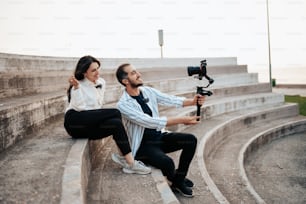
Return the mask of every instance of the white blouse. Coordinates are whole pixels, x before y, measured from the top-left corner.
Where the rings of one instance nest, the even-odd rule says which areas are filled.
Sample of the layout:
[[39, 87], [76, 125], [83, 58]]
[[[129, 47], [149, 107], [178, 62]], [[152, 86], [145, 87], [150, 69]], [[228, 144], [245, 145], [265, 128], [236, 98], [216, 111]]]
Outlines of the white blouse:
[[[104, 96], [106, 85], [104, 78], [100, 78], [94, 83], [89, 80], [85, 77], [83, 80], [79, 81], [79, 88], [77, 89], [72, 88], [70, 92], [71, 94], [71, 99], [69, 104], [67, 108], [66, 107], [66, 112], [71, 109], [78, 111], [101, 109], [103, 105], [104, 101]], [[102, 86], [97, 88], [95, 87], [99, 85], [101, 85]]]

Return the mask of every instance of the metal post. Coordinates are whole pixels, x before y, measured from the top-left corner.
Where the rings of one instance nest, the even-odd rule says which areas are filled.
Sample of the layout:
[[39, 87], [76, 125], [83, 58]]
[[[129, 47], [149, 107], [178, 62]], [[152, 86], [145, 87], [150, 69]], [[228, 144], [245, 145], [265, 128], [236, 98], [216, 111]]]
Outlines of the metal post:
[[162, 47], [164, 42], [163, 41], [163, 30], [159, 29], [161, 30], [158, 30], [159, 44], [161, 48], [161, 58], [163, 58], [163, 52]]
[[163, 51], [162, 46], [160, 46], [161, 48], [161, 58], [163, 58]]
[[271, 68], [272, 70], [271, 63], [271, 54], [270, 39], [270, 33], [269, 18], [269, 4], [268, 0], [266, 0], [267, 16], [267, 23], [268, 39], [268, 46], [269, 62], [269, 76], [270, 86], [272, 89], [272, 72]]

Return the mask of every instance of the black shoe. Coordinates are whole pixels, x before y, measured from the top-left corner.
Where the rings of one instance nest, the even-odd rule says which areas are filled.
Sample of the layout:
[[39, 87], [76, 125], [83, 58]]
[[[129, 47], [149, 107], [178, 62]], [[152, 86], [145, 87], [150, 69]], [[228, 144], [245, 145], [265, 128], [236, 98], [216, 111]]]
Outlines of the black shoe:
[[182, 196], [191, 198], [192, 196], [193, 198], [193, 193], [192, 189], [188, 188], [185, 184], [185, 182], [182, 182], [178, 183], [173, 183], [171, 187], [174, 190], [178, 191]]
[[193, 188], [194, 186], [194, 184], [190, 179], [186, 178], [184, 180], [185, 185], [190, 188]]

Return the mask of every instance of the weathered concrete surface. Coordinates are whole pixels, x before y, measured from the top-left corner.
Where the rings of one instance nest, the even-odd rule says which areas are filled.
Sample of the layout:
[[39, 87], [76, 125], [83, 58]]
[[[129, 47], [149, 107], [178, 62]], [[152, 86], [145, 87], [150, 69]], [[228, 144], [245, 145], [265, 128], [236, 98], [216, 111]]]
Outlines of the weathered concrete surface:
[[306, 151], [306, 132], [303, 133], [295, 134], [275, 140], [268, 144], [263, 146], [256, 151], [252, 153], [248, 159], [248, 161], [245, 165], [248, 177], [255, 189], [266, 202], [267, 203], [306, 203], [306, 167], [305, 163]]
[[63, 128], [63, 119], [59, 119], [57, 122], [49, 123], [45, 128], [40, 131], [28, 136], [28, 137], [0, 154], [0, 203], [59, 203], [61, 195], [61, 188], [62, 176], [67, 155], [73, 142]]
[[[105, 156], [103, 160], [103, 165], [108, 165], [104, 167], [99, 166], [99, 156], [93, 163], [96, 165], [93, 171], [96, 177], [95, 183], [90, 183], [94, 189], [98, 183], [100, 186], [105, 184], [104, 188], [99, 188], [97, 192], [103, 193], [103, 198], [99, 193], [93, 192], [87, 201], [94, 203], [107, 202], [134, 202], [143, 201], [162, 202], [162, 198], [156, 195], [160, 195], [156, 187], [156, 181], [153, 179], [130, 177], [126, 180], [120, 170], [116, 173], [116, 168], [115, 164], [111, 162], [109, 157]], [[69, 75], [69, 71], [73, 70], [78, 59], [74, 58], [59, 58], [37, 57], [0, 54], [0, 72], [13, 72], [17, 70], [27, 72], [31, 75], [31, 71], [38, 71], [53, 70], [55, 75], [48, 78], [40, 78], [37, 75], [37, 81], [28, 78], [26, 82], [22, 81], [22, 76], [18, 86], [16, 86], [17, 90], [17, 95], [27, 91], [21, 87], [24, 83], [33, 84], [37, 87], [41, 86], [41, 92], [49, 92], [49, 85], [52, 81], [52, 77], [55, 77], [63, 73]], [[29, 181], [22, 185], [18, 183], [18, 189], [25, 188], [26, 194], [22, 194], [13, 190], [8, 193], [9, 189], [13, 189], [17, 185], [14, 181], [32, 177], [30, 176], [24, 176], [26, 172], [31, 175], [32, 170], [27, 172], [20, 168], [16, 174], [14, 170], [2, 176], [2, 172], [9, 171], [5, 166], [12, 167], [9, 155], [3, 156], [1, 160], [7, 165], [1, 165], [1, 175], [6, 182], [12, 185], [6, 185], [7, 188], [3, 191], [6, 195], [0, 197], [0, 201], [4, 201], [9, 194], [12, 198], [15, 194], [13, 201], [28, 202], [45, 202], [58, 203], [60, 195], [53, 190], [58, 186], [61, 186], [59, 182], [53, 185], [47, 183], [54, 177], [49, 177], [45, 180], [38, 179]], [[153, 59], [102, 59], [102, 64], [107, 69], [112, 69], [122, 62], [130, 62], [138, 68], [144, 68], [149, 69], [153, 67], [157, 67], [161, 70], [165, 68], [180, 66], [182, 70], [176, 74], [183, 76], [184, 80], [178, 79], [174, 82], [168, 78], [172, 76], [167, 72], [163, 72], [164, 78], [160, 77], [160, 81], [156, 81], [158, 74], [154, 74], [150, 71], [144, 73], [144, 77], [151, 77], [151, 80], [145, 79], [158, 88], [162, 88], [167, 92], [179, 89], [186, 90], [186, 82], [190, 85], [194, 86], [194, 80], [185, 76], [185, 67], [189, 65], [198, 66], [200, 59], [188, 59], [165, 59], [161, 60]], [[29, 149], [29, 152], [12, 153], [19, 156], [17, 163], [22, 163], [21, 158], [25, 158], [27, 162], [37, 164], [34, 168], [38, 169], [38, 173], [35, 171], [35, 178], [40, 177], [36, 175], [45, 175], [45, 169], [39, 172], [40, 168], [47, 167], [56, 168], [52, 170], [48, 170], [49, 174], [61, 179], [63, 171], [59, 166], [63, 166], [64, 161], [69, 151], [72, 141], [68, 139], [61, 142], [60, 138], [54, 137], [57, 141], [53, 143], [48, 140], [48, 145], [54, 150], [59, 150], [56, 153], [52, 152], [54, 157], [43, 157], [43, 162], [34, 156], [34, 151], [43, 155], [50, 150], [43, 149], [45, 140], [40, 140], [39, 136], [37, 141], [28, 139], [19, 143], [22, 144], [28, 141], [31, 147], [28, 149], [26, 145], [22, 146], [25, 150]], [[257, 74], [250, 74], [246, 73], [247, 66], [236, 66], [237, 62], [235, 58], [216, 58], [212, 59], [208, 59], [208, 64], [213, 66], [208, 68], [214, 79], [217, 79], [214, 86], [233, 86], [239, 84], [258, 84]], [[202, 108], [206, 114], [205, 118], [211, 118], [228, 111], [236, 111], [260, 105], [267, 105], [278, 104], [283, 101], [283, 96], [275, 94], [266, 93], [264, 94], [259, 94], [244, 96], [231, 101], [230, 96], [228, 100], [221, 100], [213, 106], [207, 106]], [[215, 201], [202, 179], [197, 181], [196, 192], [198, 196], [196, 199], [188, 200], [180, 199], [185, 203], [194, 203], [203, 201], [206, 196], [209, 203], [214, 203]], [[144, 194], [133, 199], [126, 200], [132, 193], [131, 184], [138, 189]], [[114, 95], [120, 95], [118, 86], [109, 86], [113, 88], [107, 90], [112, 93], [108, 97], [115, 101]], [[46, 188], [50, 187], [51, 197], [50, 193], [37, 190], [33, 191], [28, 191], [27, 189], [40, 187], [42, 182], [48, 184], [41, 186]], [[197, 179], [200, 174], [198, 170], [193, 170], [190, 175], [193, 180]], [[230, 68], [223, 76], [221, 65], [231, 65], [234, 69]], [[221, 93], [228, 96], [236, 95], [232, 87], [232, 89]], [[109, 74], [107, 78], [111, 83], [115, 84], [113, 75]], [[57, 128], [53, 126], [53, 130], [49, 129], [50, 135], [55, 134]], [[58, 126], [64, 135], [66, 135], [62, 126], [62, 120]], [[100, 148], [100, 151], [107, 153], [107, 148]], [[57, 149], [55, 143], [58, 145], [62, 144], [61, 149]], [[117, 199], [114, 193], [119, 193], [120, 197]], [[61, 158], [54, 161], [56, 154]], [[250, 89], [252, 93], [258, 93], [254, 89]], [[30, 157], [20, 156], [27, 153]], [[48, 79], [49, 83], [44, 83], [44, 79]], [[17, 150], [14, 147], [7, 151]], [[17, 79], [13, 75], [11, 81]], [[7, 81], [3, 85], [11, 83]], [[265, 86], [265, 92], [269, 92]], [[15, 88], [13, 84], [11, 91]], [[54, 123], [47, 123], [51, 126]], [[53, 161], [57, 164], [53, 166]], [[99, 170], [103, 170], [102, 175]], [[111, 177], [107, 173], [115, 176]], [[85, 161], [81, 161], [87, 163], [88, 159]], [[101, 181], [110, 181], [105, 183]], [[83, 172], [80, 176], [84, 176]], [[118, 189], [123, 190], [118, 192]], [[213, 67], [218, 65], [220, 67]], [[42, 198], [41, 195], [47, 199]], [[32, 144], [38, 144], [33, 146]]]
[[[6, 71], [17, 70], [23, 70], [28, 71], [32, 70], [36, 71], [41, 70], [70, 70], [74, 68], [79, 58], [59, 57], [35, 56], [10, 54], [0, 53], [0, 72]], [[99, 58], [104, 68], [111, 69], [117, 68], [120, 64], [125, 63], [130, 63], [134, 65], [138, 68], [149, 68], [168, 67], [185, 66], [183, 67], [192, 66], [200, 66], [200, 61], [205, 58], [162, 58], [164, 59], [156, 58]], [[237, 65], [237, 57], [223, 57], [217, 58], [206, 58], [208, 65], [212, 66], [231, 65]]]
[[255, 198], [257, 203], [266, 204], [265, 200], [260, 196], [251, 183], [248, 177], [246, 172], [245, 165], [247, 163], [249, 157], [265, 145], [269, 144], [270, 142], [289, 135], [301, 133], [306, 131], [306, 118], [301, 116], [299, 118], [301, 119], [283, 124], [280, 123], [270, 129], [267, 129], [262, 132], [257, 133], [257, 134], [247, 141], [244, 145], [240, 150], [238, 159], [239, 165], [240, 173], [243, 183], [246, 187], [250, 194]]
[[[235, 126], [225, 128], [231, 133], [227, 135], [223, 132], [220, 131], [220, 135], [226, 135], [222, 142], [215, 144], [215, 149], [209, 156], [205, 158], [208, 171], [211, 177], [216, 185], [227, 199], [231, 203], [256, 203], [255, 199], [249, 192], [243, 182], [240, 176], [239, 164], [238, 159], [240, 149], [247, 140], [251, 137], [255, 135], [259, 132], [272, 127], [278, 124], [285, 123], [293, 120], [297, 120], [297, 118], [288, 116], [286, 118], [276, 119], [278, 118], [272, 119], [267, 123], [269, 116], [266, 121], [264, 120], [256, 121], [246, 124], [245, 128], [241, 127], [235, 128]], [[235, 132], [231, 132], [231, 129], [236, 129]]]
[[273, 88], [273, 92], [277, 93], [281, 93], [287, 95], [299, 95], [305, 97], [306, 97], [306, 85], [280, 85], [278, 86]]
[[137, 203], [141, 204], [144, 203], [163, 203], [160, 193], [159, 193], [154, 180], [151, 175], [146, 175], [126, 174], [122, 172], [122, 168], [111, 160], [110, 154], [113, 152], [117, 152], [117, 148], [114, 142], [112, 140], [111, 144], [104, 148], [104, 152], [100, 155], [99, 159], [92, 170], [89, 181], [87, 202], [90, 204], [93, 203], [128, 203], [132, 204]]
[[0, 152], [12, 145], [23, 138], [28, 134], [37, 130], [50, 122], [57, 116], [63, 113], [65, 109], [65, 105], [66, 97], [59, 95], [54, 96], [50, 96], [45, 98], [40, 98], [43, 96], [38, 96], [38, 99], [36, 96], [27, 98], [27, 100], [20, 99], [19, 103], [14, 105], [13, 106], [14, 102], [7, 101], [5, 106], [0, 107]]
[[[11, 98], [0, 99], [0, 119], [1, 123], [0, 127], [1, 131], [0, 138], [0, 151], [10, 146], [23, 137], [26, 132], [44, 123], [44, 121], [57, 115], [64, 112], [67, 99], [64, 89], [64, 84], [60, 85], [54, 81], [55, 85], [54, 90], [60, 87], [61, 91], [55, 91], [47, 93], [41, 93], [33, 95], [27, 95], [28, 91], [22, 91], [27, 96], [20, 96]], [[223, 75], [216, 75], [215, 79], [216, 81], [214, 85], [216, 87], [223, 87], [223, 91], [219, 91], [215, 89], [216, 92], [214, 96], [229, 95], [247, 93], [264, 92], [269, 91], [266, 85], [248, 86], [246, 85], [255, 85], [257, 81], [257, 74], [239, 73], [237, 74], [232, 74], [230, 78], [226, 79]], [[193, 92], [199, 80], [195, 80], [191, 78], [185, 77], [183, 78], [175, 78], [166, 81], [162, 80], [155, 80], [145, 83], [148, 85], [156, 88], [164, 92], [172, 92], [177, 90]], [[116, 103], [119, 99], [123, 90], [122, 86], [118, 84], [114, 85], [108, 85], [105, 97], [105, 104]], [[44, 83], [38, 80], [36, 85], [26, 88], [35, 92], [44, 92], [39, 85]], [[232, 88], [226, 89], [225, 87], [237, 85], [238, 84], [243, 84], [243, 87], [236, 89]], [[154, 74], [149, 79], [155, 78]], [[48, 85], [52, 84], [51, 78]], [[34, 88], [37, 86], [41, 88], [38, 89]], [[46, 86], [48, 89], [52, 87]], [[18, 94], [19, 90], [15, 93]]]
[[[9, 97], [24, 96], [31, 94], [35, 94], [58, 91], [64, 92], [68, 87], [68, 79], [73, 73], [74, 67], [71, 67], [71, 70], [61, 70], [53, 71], [55, 70], [39, 71], [11, 71], [0, 72], [1, 75], [0, 80], [0, 99]], [[142, 68], [138, 69], [141, 73], [143, 78], [146, 82], [158, 81], [162, 81], [165, 83], [168, 81], [172, 81], [179, 78], [190, 81], [193, 85], [200, 80], [193, 79], [193, 77], [188, 77], [186, 67], [180, 67], [147, 68], [147, 69]], [[246, 66], [240, 65], [233, 65], [229, 66], [210, 67], [209, 72], [210, 76], [217, 77], [215, 84], [228, 80], [219, 79], [220, 75], [226, 75], [231, 74], [232, 82], [236, 77], [236, 84], [241, 84], [243, 78], [247, 82], [248, 78], [253, 77], [254, 79], [254, 74], [248, 74], [251, 76], [247, 77], [247, 70]], [[122, 86], [117, 81], [115, 74], [115, 69], [103, 69], [102, 67], [101, 76], [107, 81], [107, 87], [111, 87], [115, 86], [116, 90]], [[245, 74], [241, 76], [235, 76], [235, 74]], [[185, 88], [189, 82], [181, 81], [185, 83]], [[207, 80], [203, 80], [203, 85]]]
[[[237, 110], [237, 111], [216, 116], [202, 120], [201, 124], [195, 125], [183, 131], [188, 132], [193, 134], [197, 136], [199, 142], [197, 151], [198, 153], [194, 159], [192, 163], [188, 177], [195, 181], [196, 185], [194, 191], [196, 196], [192, 199], [185, 198], [178, 195], [179, 200], [183, 203], [200, 203], [201, 201], [207, 203], [217, 203], [212, 193], [216, 193], [214, 189], [215, 188], [211, 188], [210, 183], [204, 182], [208, 180], [205, 178], [207, 174], [203, 173], [203, 168], [200, 164], [204, 162], [204, 159], [207, 159], [203, 153], [204, 150], [201, 144], [203, 139], [207, 139], [207, 137], [212, 131], [221, 137], [228, 137], [231, 133], [230, 129], [239, 129], [238, 134], [242, 129], [235, 125], [234, 126], [235, 117], [237, 121], [242, 120], [242, 124], [246, 121], [250, 121], [243, 118], [245, 114], [246, 119], [251, 116], [247, 114], [253, 113], [253, 117], [257, 114], [266, 115], [266, 119], [273, 118], [282, 117], [290, 115], [296, 115], [297, 113], [296, 106], [291, 105], [287, 106], [276, 105], [280, 108], [271, 108], [274, 106], [265, 105], [264, 107], [260, 107], [243, 110]], [[220, 142], [215, 141], [205, 145], [209, 147], [205, 149], [211, 149], [222, 152], [223, 148], [218, 148], [220, 144], [225, 145], [228, 143], [221, 140], [219, 140]], [[226, 152], [224, 157], [228, 157], [233, 159], [237, 159], [231, 151], [239, 151], [239, 149], [234, 149]], [[213, 169], [213, 173], [228, 168], [228, 163], [223, 162], [218, 169]], [[179, 152], [172, 155], [175, 159], [175, 161], [178, 161]], [[263, 120], [259, 115], [257, 120], [253, 120], [253, 122]], [[237, 140], [233, 140], [235, 144], [244, 141]], [[251, 135], [248, 134], [244, 134], [246, 138]], [[230, 162], [229, 168], [233, 165], [233, 162]], [[221, 203], [225, 203], [227, 202], [222, 202], [221, 199], [217, 201]], [[232, 121], [232, 123], [227, 124], [227, 121]], [[230, 195], [232, 199], [235, 196]], [[219, 128], [224, 128], [220, 131]], [[229, 131], [222, 131], [223, 129]], [[296, 110], [293, 113], [292, 110]], [[279, 111], [281, 114], [278, 113], [278, 109]], [[238, 173], [239, 176], [239, 170]]]

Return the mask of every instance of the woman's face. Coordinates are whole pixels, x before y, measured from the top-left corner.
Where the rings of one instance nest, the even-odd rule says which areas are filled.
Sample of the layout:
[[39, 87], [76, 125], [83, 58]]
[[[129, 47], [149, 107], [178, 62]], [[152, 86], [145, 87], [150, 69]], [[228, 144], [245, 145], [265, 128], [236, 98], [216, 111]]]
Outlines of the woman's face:
[[95, 83], [96, 81], [99, 77], [99, 64], [97, 62], [93, 62], [93, 64], [92, 62], [88, 69], [84, 74], [85, 77], [89, 80]]

